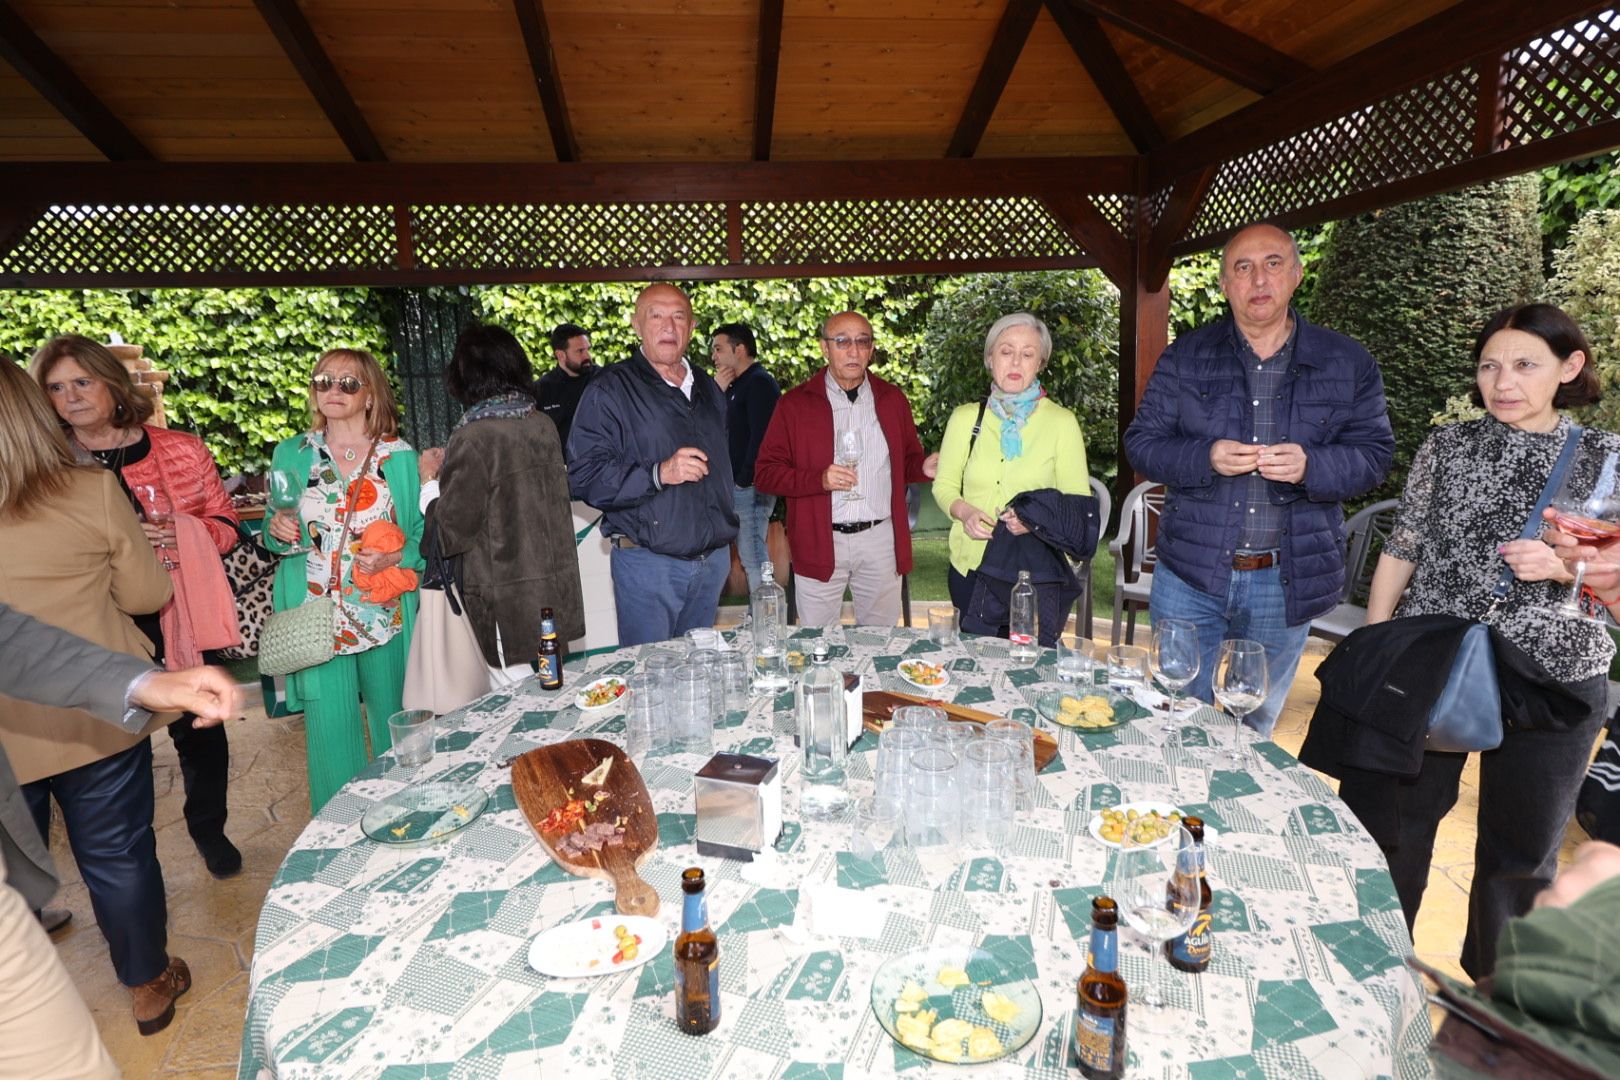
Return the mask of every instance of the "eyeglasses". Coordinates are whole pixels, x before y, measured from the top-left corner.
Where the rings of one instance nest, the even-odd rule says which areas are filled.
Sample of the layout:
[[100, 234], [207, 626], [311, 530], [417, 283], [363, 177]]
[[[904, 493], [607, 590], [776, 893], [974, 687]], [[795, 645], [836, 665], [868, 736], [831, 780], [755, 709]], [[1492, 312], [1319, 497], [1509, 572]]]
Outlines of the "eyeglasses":
[[867, 351], [873, 347], [874, 339], [870, 336], [851, 337], [846, 335], [841, 335], [834, 337], [823, 337], [822, 340], [831, 344], [839, 350], [847, 350], [853, 347], [860, 351]]
[[320, 374], [312, 377], [311, 384], [316, 393], [324, 393], [329, 392], [335, 387], [344, 394], [352, 396], [360, 392], [364, 385], [358, 377], [347, 375], [338, 378], [325, 374]]

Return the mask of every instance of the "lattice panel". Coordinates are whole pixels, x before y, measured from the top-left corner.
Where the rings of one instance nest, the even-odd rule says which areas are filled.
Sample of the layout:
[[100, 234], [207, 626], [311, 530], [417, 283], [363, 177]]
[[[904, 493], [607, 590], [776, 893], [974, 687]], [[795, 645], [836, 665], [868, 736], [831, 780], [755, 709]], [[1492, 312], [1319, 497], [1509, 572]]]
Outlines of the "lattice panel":
[[1465, 67], [1222, 165], [1187, 236], [1199, 238], [1457, 164], [1471, 157], [1476, 105], [1477, 71]]
[[727, 261], [725, 205], [718, 203], [662, 203], [658, 204], [413, 206], [410, 210], [419, 268], [441, 270], [477, 269], [516, 270], [723, 266]]
[[1038, 200], [1026, 198], [796, 202], [792, 203], [745, 203], [742, 207], [743, 263], [755, 265], [775, 264], [796, 266], [883, 262], [1064, 258], [1078, 258], [1084, 253]]
[[147, 205], [143, 206], [54, 206], [35, 222], [0, 263], [0, 274], [167, 274], [298, 273], [340, 270], [377, 271], [395, 268], [395, 233], [391, 206], [181, 206]]
[[1127, 237], [1135, 235], [1135, 224], [1132, 197], [1118, 194], [1102, 195], [1093, 194], [1088, 197], [1093, 206], [1120, 232]]
[[1171, 195], [1171, 189], [1166, 187], [1149, 195], [1143, 202], [1142, 211], [1148, 228], [1156, 229], [1163, 216]]
[[1563, 28], [1508, 55], [1504, 67], [1505, 90], [1502, 114], [1501, 144], [1503, 148], [1531, 143], [1620, 118], [1620, 14], [1612, 10]]

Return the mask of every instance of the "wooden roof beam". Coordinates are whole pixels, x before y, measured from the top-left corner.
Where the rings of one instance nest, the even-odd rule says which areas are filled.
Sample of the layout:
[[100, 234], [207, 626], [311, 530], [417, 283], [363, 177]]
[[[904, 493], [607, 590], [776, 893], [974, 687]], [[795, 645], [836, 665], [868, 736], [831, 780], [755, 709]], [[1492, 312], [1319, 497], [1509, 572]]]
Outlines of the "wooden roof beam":
[[1147, 152], [1165, 143], [1165, 136], [1098, 21], [1093, 15], [1079, 10], [1065, 0], [1046, 0], [1046, 6], [1054, 21], [1124, 131], [1139, 151]]
[[1190, 61], [1203, 68], [1259, 94], [1266, 95], [1310, 73], [1309, 66], [1224, 23], [1175, 0], [1062, 0]]
[[67, 120], [111, 161], [154, 160], [154, 155], [78, 77], [73, 71], [4, 0], [0, 0], [0, 55]]
[[756, 56], [756, 77], [753, 134], [753, 161], [768, 161], [770, 157], [776, 99], [783, 19], [785, 0], [760, 0]]
[[1008, 0], [946, 153], [949, 158], [971, 158], [985, 131], [1031, 31], [1043, 0]]
[[557, 67], [553, 45], [541, 0], [512, 0], [528, 54], [535, 84], [546, 118], [556, 159], [560, 162], [577, 162], [580, 156]]
[[1156, 292], [1164, 286], [1172, 266], [1173, 258], [1171, 250], [1195, 219], [1206, 195], [1219, 171], [1219, 166], [1211, 165], [1181, 179], [1172, 190], [1150, 238], [1142, 268], [1142, 285], [1148, 292]]
[[291, 62], [355, 160], [363, 162], [385, 162], [388, 158], [295, 0], [253, 0], [256, 6]]

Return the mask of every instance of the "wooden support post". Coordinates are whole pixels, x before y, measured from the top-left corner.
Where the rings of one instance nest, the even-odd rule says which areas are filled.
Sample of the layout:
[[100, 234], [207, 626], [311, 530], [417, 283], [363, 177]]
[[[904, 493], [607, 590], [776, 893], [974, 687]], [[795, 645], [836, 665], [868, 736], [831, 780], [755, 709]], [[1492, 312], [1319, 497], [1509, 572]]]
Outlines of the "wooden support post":
[[1475, 157], [1484, 157], [1496, 151], [1501, 136], [1503, 99], [1505, 91], [1504, 57], [1495, 55], [1480, 60], [1477, 65], [1478, 75], [1476, 118], [1473, 149]]
[[1124, 435], [1132, 420], [1158, 358], [1169, 342], [1169, 288], [1166, 276], [1151, 281], [1160, 258], [1153, 250], [1153, 236], [1139, 214], [1135, 234], [1130, 243], [1131, 258], [1128, 284], [1121, 288], [1119, 393], [1118, 408], [1120, 441], [1118, 478], [1115, 493], [1116, 505], [1120, 505], [1129, 490], [1142, 480], [1130, 463], [1124, 449]]

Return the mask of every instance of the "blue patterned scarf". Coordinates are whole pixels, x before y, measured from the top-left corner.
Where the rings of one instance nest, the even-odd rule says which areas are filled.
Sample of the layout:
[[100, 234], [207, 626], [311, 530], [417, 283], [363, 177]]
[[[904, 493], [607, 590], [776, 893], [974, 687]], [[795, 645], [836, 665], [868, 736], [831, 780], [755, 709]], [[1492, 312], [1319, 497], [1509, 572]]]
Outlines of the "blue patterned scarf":
[[1044, 392], [1038, 379], [1024, 391], [1014, 394], [1007, 394], [997, 389], [992, 390], [989, 401], [989, 409], [1002, 423], [1000, 437], [1003, 457], [1009, 460], [1019, 458], [1023, 448], [1021, 434], [1022, 428], [1032, 414]]
[[480, 420], [507, 418], [521, 418], [535, 411], [536, 407], [532, 395], [519, 391], [510, 391], [478, 402], [466, 409], [456, 424], [457, 429], [469, 423]]

